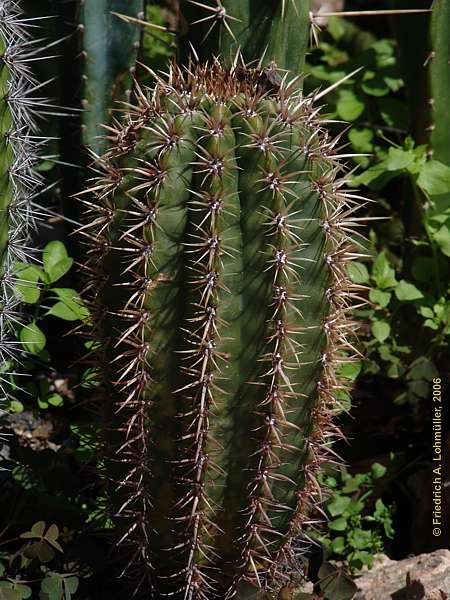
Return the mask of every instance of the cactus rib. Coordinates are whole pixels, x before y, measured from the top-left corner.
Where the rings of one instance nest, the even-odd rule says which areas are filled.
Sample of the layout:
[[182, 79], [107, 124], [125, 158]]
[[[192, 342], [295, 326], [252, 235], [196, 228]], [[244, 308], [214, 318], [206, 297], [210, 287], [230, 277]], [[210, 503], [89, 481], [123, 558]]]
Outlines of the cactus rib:
[[431, 22], [431, 39], [433, 56], [430, 62], [430, 72], [432, 96], [433, 126], [431, 136], [431, 142], [434, 158], [450, 166], [450, 153], [448, 135], [450, 128], [450, 117], [448, 107], [450, 100], [450, 38], [449, 33], [450, 11], [450, 2], [446, 0], [434, 0]]
[[330, 420], [336, 411], [335, 391], [341, 387], [334, 368], [355, 353], [349, 337], [356, 325], [347, 319], [350, 300], [360, 297], [361, 287], [348, 283], [345, 264], [360, 254], [347, 242], [361, 198], [345, 190], [337, 144], [320, 125], [310, 97], [303, 97], [293, 81], [269, 86], [261, 71], [245, 67], [224, 68], [216, 62], [208, 66], [192, 65], [185, 71], [173, 66], [167, 81], [159, 80], [153, 90], [137, 90], [137, 103], [109, 135], [109, 148], [95, 165], [104, 172], [87, 192], [93, 217], [83, 230], [89, 249], [87, 293], [96, 327], [90, 334], [102, 347], [101, 365], [107, 397], [105, 433], [110, 494], [120, 547], [133, 546], [128, 566], [137, 570], [144, 588], [182, 598], [233, 597], [241, 578], [265, 588], [283, 580], [280, 564], [292, 559], [292, 539], [301, 533], [310, 508], [321, 496], [316, 477], [322, 459], [332, 457], [331, 438], [339, 432]]
[[81, 0], [80, 26], [83, 42], [84, 67], [83, 74], [84, 85], [83, 96], [83, 136], [85, 144], [98, 152], [99, 138], [105, 132], [100, 124], [108, 124], [110, 120], [110, 109], [114, 101], [125, 91], [131, 92], [131, 75], [134, 71], [139, 45], [140, 31], [138, 27], [124, 21], [113, 13], [123, 13], [127, 16], [139, 18], [143, 17], [144, 0]]
[[286, 69], [294, 73], [302, 72], [309, 36], [309, 1], [299, 0], [266, 1], [240, 0], [206, 0], [202, 2], [195, 0], [185, 0], [181, 6], [183, 21], [191, 24], [187, 31], [180, 32], [180, 54], [183, 61], [191, 54], [191, 50], [194, 46], [199, 59], [205, 61], [214, 56], [221, 56], [224, 61], [231, 63], [237, 52], [240, 52], [247, 63], [254, 61], [264, 68], [274, 62], [281, 69]]

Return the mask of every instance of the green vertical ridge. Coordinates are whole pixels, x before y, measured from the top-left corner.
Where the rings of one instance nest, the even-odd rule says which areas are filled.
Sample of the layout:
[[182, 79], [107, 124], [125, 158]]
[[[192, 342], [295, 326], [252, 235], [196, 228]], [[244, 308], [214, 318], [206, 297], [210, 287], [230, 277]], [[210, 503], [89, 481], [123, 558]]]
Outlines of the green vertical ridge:
[[143, 0], [82, 0], [80, 20], [82, 27], [84, 65], [83, 76], [84, 83], [83, 102], [84, 114], [83, 112], [84, 143], [99, 152], [101, 145], [97, 137], [105, 135], [105, 130], [101, 125], [110, 123], [110, 108], [116, 108], [113, 100], [124, 100], [122, 93], [131, 86], [130, 72], [134, 67], [138, 51], [140, 32], [138, 27], [131, 23], [127, 23], [111, 13], [114, 12], [136, 18], [143, 15]]
[[334, 144], [314, 117], [310, 98], [304, 98], [294, 83], [267, 84], [262, 71], [242, 67], [229, 71], [218, 63], [182, 71], [172, 66], [168, 81], [158, 81], [125, 115], [98, 166], [106, 172], [90, 190], [94, 197], [91, 239], [101, 258], [95, 270], [106, 278], [100, 295], [94, 285], [94, 305], [105, 317], [91, 335], [100, 340], [108, 420], [105, 434], [113, 520], [129, 572], [147, 580], [142, 591], [192, 600], [210, 597], [231, 598], [242, 580], [270, 589], [284, 578], [282, 571], [293, 537], [299, 534], [314, 502], [317, 471], [328, 450], [338, 347], [346, 344], [345, 306], [352, 289], [342, 264], [353, 258], [338, 220], [344, 211], [347, 231], [354, 201], [347, 202], [338, 173]]
[[[185, 57], [191, 53], [189, 42], [193, 45], [201, 61], [210, 60], [214, 57], [220, 56], [222, 60], [229, 63], [235, 58], [237, 51], [241, 52], [246, 63], [255, 61], [255, 65], [261, 61], [263, 67], [274, 61], [280, 69], [286, 69], [297, 75], [302, 70], [309, 39], [309, 0], [225, 0], [219, 5], [211, 0], [205, 0], [202, 4], [218, 11], [223, 7], [226, 16], [220, 19], [221, 12], [214, 12], [187, 0], [182, 0], [181, 11], [183, 16], [182, 29], [180, 36], [181, 56]], [[207, 18], [201, 23], [195, 22]]]
[[[404, 80], [410, 115], [410, 130], [417, 144], [427, 143], [429, 139], [428, 129], [431, 121], [431, 108], [428, 102], [429, 98], [429, 87], [427, 63], [430, 51], [428, 34], [430, 23], [430, 13], [420, 13], [418, 14], [395, 15], [390, 17], [389, 22], [398, 44], [399, 65]], [[390, 0], [389, 9], [401, 9], [406, 5], [402, 0]], [[421, 0], [415, 3], [415, 8], [429, 8], [430, 0]]]
[[431, 137], [434, 158], [450, 166], [450, 37], [450, 0], [434, 0], [431, 24], [431, 45], [434, 57], [430, 60], [430, 75], [432, 94], [432, 115], [433, 127]]

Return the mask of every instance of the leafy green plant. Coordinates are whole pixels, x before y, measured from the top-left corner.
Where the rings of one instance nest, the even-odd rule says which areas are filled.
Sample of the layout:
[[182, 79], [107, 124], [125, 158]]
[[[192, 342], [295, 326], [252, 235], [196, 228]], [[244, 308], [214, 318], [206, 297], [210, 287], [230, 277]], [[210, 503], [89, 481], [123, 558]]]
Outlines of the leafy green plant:
[[[16, 538], [1, 542], [1, 546], [11, 546], [18, 541], [26, 540], [24, 544], [14, 551], [7, 552], [3, 549], [0, 555], [0, 600], [24, 600], [28, 598], [37, 597], [41, 600], [71, 600], [78, 588], [79, 578], [73, 573], [61, 573], [50, 569], [47, 565], [55, 561], [57, 555], [62, 555], [64, 551], [59, 542], [60, 533], [56, 523], [47, 527], [45, 522], [39, 521], [32, 526], [30, 530], [21, 534]], [[33, 595], [38, 592], [39, 596]]]
[[[66, 321], [86, 320], [89, 314], [82, 302], [77, 291], [70, 288], [57, 287], [53, 285], [67, 273], [72, 266], [73, 261], [68, 255], [64, 245], [61, 241], [48, 242], [43, 251], [43, 268], [34, 265], [25, 267], [20, 263], [16, 266], [20, 274], [21, 284], [15, 287], [23, 302], [35, 305], [37, 309], [35, 313], [35, 317], [31, 324], [25, 325], [20, 332], [21, 337], [28, 346], [28, 351], [33, 354], [39, 354], [45, 347], [45, 336], [36, 323], [46, 316], [50, 315]], [[46, 306], [46, 312], [42, 314], [41, 307]]]
[[325, 505], [325, 510], [329, 519], [326, 526], [327, 532], [316, 537], [327, 550], [327, 560], [332, 564], [338, 563], [346, 567], [352, 574], [356, 574], [365, 566], [371, 567], [375, 556], [385, 550], [385, 541], [393, 538], [394, 532], [392, 518], [394, 509], [393, 505], [386, 506], [380, 496], [374, 500], [375, 483], [386, 474], [386, 467], [378, 463], [373, 463], [369, 472], [352, 475], [344, 468], [323, 478], [323, 483], [330, 489], [330, 496]]
[[[50, 316], [69, 322], [86, 321], [89, 317], [89, 312], [81, 300], [77, 291], [71, 288], [61, 287], [54, 285], [68, 273], [73, 264], [73, 260], [68, 255], [63, 243], [57, 240], [48, 243], [44, 248], [42, 266], [17, 262], [15, 268], [19, 282], [15, 285], [14, 293], [21, 302], [29, 307], [28, 314], [32, 317], [29, 322], [18, 327], [18, 335], [28, 357], [24, 364], [28, 371], [32, 371], [35, 359], [46, 363], [50, 362], [50, 356], [46, 349], [46, 336], [41, 323]], [[50, 382], [46, 379], [40, 379], [38, 386], [25, 384], [32, 396], [36, 396], [40, 408], [56, 407], [63, 405], [63, 398], [56, 391], [51, 389]], [[9, 404], [9, 408], [15, 412], [22, 412], [24, 403], [16, 397]]]
[[[305, 84], [313, 86], [323, 80], [330, 84], [351, 73], [358, 64], [364, 66], [363, 70], [353, 75], [329, 100], [330, 116], [351, 120], [354, 126], [345, 134], [353, 151], [363, 154], [351, 159], [360, 167], [350, 180], [350, 185], [363, 190], [377, 202], [367, 206], [368, 217], [373, 219], [367, 241], [359, 235], [355, 240], [372, 260], [370, 264], [359, 261], [348, 266], [349, 275], [354, 283], [368, 288], [371, 307], [357, 312], [367, 323], [361, 334], [361, 349], [364, 355], [362, 376], [382, 376], [399, 381], [401, 388], [394, 398], [397, 403], [408, 403], [417, 408], [429, 393], [429, 383], [448, 350], [450, 269], [448, 261], [450, 233], [449, 206], [444, 200], [450, 194], [450, 167], [443, 161], [443, 153], [433, 155], [429, 144], [416, 144], [408, 132], [411, 128], [417, 134], [416, 112], [409, 113], [410, 104], [405, 101], [403, 76], [404, 69], [400, 70], [396, 58], [396, 42], [390, 38], [380, 39], [344, 19], [332, 18], [321, 41], [310, 57], [307, 68], [313, 78]], [[439, 40], [441, 54], [447, 52], [442, 36]], [[401, 45], [408, 39], [406, 34], [399, 38]], [[444, 64], [441, 57], [436, 64]]]

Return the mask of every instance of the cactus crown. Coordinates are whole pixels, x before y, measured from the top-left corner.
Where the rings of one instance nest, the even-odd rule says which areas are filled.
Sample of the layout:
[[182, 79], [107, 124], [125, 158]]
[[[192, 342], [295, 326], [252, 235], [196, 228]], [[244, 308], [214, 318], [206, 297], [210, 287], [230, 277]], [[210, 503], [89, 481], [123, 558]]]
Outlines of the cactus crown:
[[190, 64], [185, 70], [173, 65], [166, 80], [158, 79], [153, 90], [138, 90], [136, 104], [108, 130], [109, 149], [94, 164], [102, 173], [87, 192], [90, 220], [82, 231], [88, 243], [87, 294], [95, 326], [90, 335], [100, 346], [104, 388], [106, 466], [112, 483], [110, 496], [121, 547], [133, 547], [128, 564], [157, 591], [185, 598], [232, 598], [242, 578], [264, 588], [284, 581], [281, 566], [293, 556], [293, 537], [300, 535], [310, 509], [322, 494], [316, 478], [321, 461], [331, 457], [330, 440], [338, 431], [330, 421], [338, 406], [333, 394], [339, 387], [335, 366], [354, 352], [347, 336], [356, 326], [346, 318], [349, 302], [360, 289], [347, 281], [345, 263], [358, 255], [348, 243], [359, 196], [345, 191], [337, 140], [332, 140], [318, 118], [312, 97], [303, 97], [296, 79], [281, 78], [274, 70], [251, 69], [237, 61], [227, 70], [216, 61], [206, 65]]

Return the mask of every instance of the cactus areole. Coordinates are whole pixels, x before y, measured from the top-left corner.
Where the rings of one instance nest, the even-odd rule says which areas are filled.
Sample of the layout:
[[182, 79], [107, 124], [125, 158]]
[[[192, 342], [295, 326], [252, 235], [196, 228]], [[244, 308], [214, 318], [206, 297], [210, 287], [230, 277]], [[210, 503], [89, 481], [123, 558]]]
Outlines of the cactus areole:
[[344, 190], [345, 178], [336, 140], [331, 139], [317, 115], [312, 98], [303, 96], [297, 81], [244, 66], [225, 68], [217, 61], [206, 65], [172, 66], [166, 80], [158, 79], [153, 89], [138, 90], [136, 103], [108, 131], [109, 148], [94, 164], [101, 173], [83, 197], [91, 212], [90, 222], [83, 229], [88, 249], [86, 296], [90, 299], [94, 327], [91, 334], [100, 355], [105, 410], [105, 451], [113, 518], [118, 536], [118, 549], [125, 551], [124, 570], [135, 576], [143, 598], [227, 599], [235, 596], [243, 580], [263, 589], [278, 589], [285, 581], [285, 566], [294, 558], [293, 540], [299, 537], [321, 493], [316, 477], [322, 460], [331, 458], [330, 443], [338, 431], [331, 421], [337, 409], [336, 390], [343, 389], [335, 374], [338, 363], [351, 359], [352, 347], [347, 338], [355, 326], [346, 316], [350, 302], [360, 291], [346, 279], [346, 263], [357, 255], [349, 240], [360, 198]]

